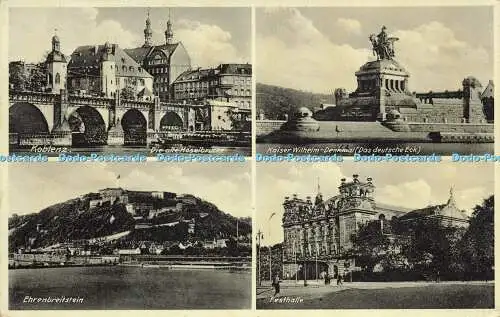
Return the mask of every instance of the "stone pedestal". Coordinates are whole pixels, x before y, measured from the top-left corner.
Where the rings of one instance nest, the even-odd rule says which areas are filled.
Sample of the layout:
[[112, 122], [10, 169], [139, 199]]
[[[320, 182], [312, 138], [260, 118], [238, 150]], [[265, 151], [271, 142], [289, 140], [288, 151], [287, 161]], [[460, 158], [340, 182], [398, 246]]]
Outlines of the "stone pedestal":
[[52, 145], [57, 146], [72, 146], [72, 132], [70, 127], [69, 124], [65, 118], [62, 123], [55, 127], [51, 133], [52, 143]]
[[[372, 120], [385, 121], [386, 114], [394, 104], [399, 104], [403, 105], [411, 99], [411, 95], [408, 88], [408, 79], [410, 75], [398, 62], [393, 59], [382, 59], [380, 60], [367, 62], [355, 73], [358, 84], [356, 91], [351, 94], [349, 100], [345, 100], [347, 104], [362, 104], [365, 106], [359, 110], [358, 120]], [[345, 111], [351, 111], [350, 107]]]
[[109, 130], [108, 133], [107, 144], [110, 145], [124, 145], [125, 141], [124, 136], [124, 132], [121, 126], [122, 125], [118, 123]]
[[154, 140], [155, 142], [157, 138], [156, 133], [153, 129], [148, 129], [146, 134], [147, 136], [147, 145], [150, 145]]

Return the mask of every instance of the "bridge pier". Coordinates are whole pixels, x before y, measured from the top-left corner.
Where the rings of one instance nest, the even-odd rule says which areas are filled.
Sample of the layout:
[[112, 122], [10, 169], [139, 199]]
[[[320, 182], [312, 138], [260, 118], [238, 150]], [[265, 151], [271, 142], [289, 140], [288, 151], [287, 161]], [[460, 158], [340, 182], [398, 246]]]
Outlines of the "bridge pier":
[[146, 142], [148, 146], [152, 144], [151, 143], [157, 139], [156, 132], [152, 129], [148, 129], [146, 135], [147, 135], [147, 139]]
[[52, 145], [57, 146], [71, 147], [72, 145], [72, 132], [69, 125], [68, 121], [65, 119], [63, 119], [62, 123], [61, 123], [55, 127], [51, 133], [52, 139]]
[[120, 145], [120, 146], [125, 144], [125, 140], [124, 133], [123, 129], [119, 120], [118, 120], [116, 124], [112, 127], [110, 129], [108, 132], [107, 143], [109, 145]]
[[51, 133], [52, 137], [52, 145], [57, 146], [67, 147], [71, 147], [72, 145], [72, 132], [64, 131], [59, 131], [57, 132], [53, 132]]

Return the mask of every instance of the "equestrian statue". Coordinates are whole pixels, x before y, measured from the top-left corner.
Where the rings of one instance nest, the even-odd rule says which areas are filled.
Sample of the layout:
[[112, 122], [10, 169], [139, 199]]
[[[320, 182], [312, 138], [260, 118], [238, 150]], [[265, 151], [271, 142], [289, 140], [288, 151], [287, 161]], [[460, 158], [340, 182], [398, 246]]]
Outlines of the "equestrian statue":
[[383, 26], [380, 33], [375, 36], [375, 34], [371, 34], [369, 38], [372, 44], [373, 48], [373, 54], [377, 56], [377, 60], [389, 59], [393, 59], [395, 55], [394, 48], [394, 42], [400, 39], [396, 37], [389, 37], [386, 31], [387, 27]]

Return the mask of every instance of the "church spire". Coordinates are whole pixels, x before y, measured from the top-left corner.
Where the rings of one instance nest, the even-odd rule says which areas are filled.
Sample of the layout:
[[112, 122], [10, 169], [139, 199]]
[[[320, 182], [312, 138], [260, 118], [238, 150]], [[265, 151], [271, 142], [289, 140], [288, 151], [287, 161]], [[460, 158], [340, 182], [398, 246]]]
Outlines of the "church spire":
[[168, 44], [172, 44], [173, 42], [173, 38], [174, 34], [173, 34], [171, 18], [171, 11], [169, 8], [169, 17], [167, 23], [167, 28], [165, 32], [166, 43]]
[[152, 32], [151, 25], [149, 8], [147, 12], [146, 26], [144, 30], [144, 37], [145, 41], [143, 46], [146, 47], [148, 47], [152, 45]]
[[319, 205], [319, 204], [323, 203], [323, 198], [320, 189], [320, 179], [318, 176], [317, 181], [317, 193], [315, 201], [315, 205]]
[[450, 192], [449, 190], [450, 195], [448, 200], [447, 205], [456, 205], [456, 203], [454, 195], [454, 187], [453, 184], [450, 188]]
[[58, 36], [57, 35], [57, 29], [58, 28], [54, 29], [54, 36], [52, 38], [52, 51], [55, 52], [59, 52], [60, 50], [60, 41]]

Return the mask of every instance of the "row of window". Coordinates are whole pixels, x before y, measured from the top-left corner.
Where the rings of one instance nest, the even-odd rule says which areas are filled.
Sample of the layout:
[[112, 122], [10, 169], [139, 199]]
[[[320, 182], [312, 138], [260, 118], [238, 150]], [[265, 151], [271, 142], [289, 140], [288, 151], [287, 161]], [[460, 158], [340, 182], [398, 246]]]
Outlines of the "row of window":
[[229, 76], [225, 76], [223, 77], [222, 78], [222, 84], [251, 84], [252, 82], [252, 81], [251, 77], [241, 77]]
[[166, 83], [168, 82], [168, 78], [166, 77], [154, 77], [154, 82]]
[[148, 64], [151, 65], [158, 65], [165, 64], [167, 63], [167, 59], [163, 58], [158, 58], [158, 56], [156, 56], [155, 59], [149, 61]]
[[[128, 71], [133, 72], [135, 70], [134, 66], [130, 66], [122, 65], [121, 69], [122, 69], [123, 72], [127, 72]], [[117, 72], [118, 70], [118, 65], [110, 65], [110, 69], [113, 70], [114, 68]], [[138, 72], [141, 73], [142, 73], [143, 69], [141, 67], [137, 67]]]
[[152, 68], [148, 71], [152, 74], [163, 74], [163, 73], [167, 74], [168, 72], [168, 68], [166, 67], [161, 67], [157, 68]]
[[154, 88], [153, 86], [155, 92], [168, 92], [168, 86], [164, 85], [154, 84]]
[[[141, 86], [145, 86], [145, 81], [143, 78], [125, 77], [118, 77], [118, 83], [123, 86], [129, 85], [133, 85], [135, 86], [139, 85]], [[96, 81], [95, 79], [87, 78], [73, 78], [71, 81], [73, 87], [78, 87], [82, 85], [95, 85]], [[115, 82], [112, 80], [109, 81], [111, 85]], [[57, 81], [57, 77], [56, 75], [56, 79]]]

